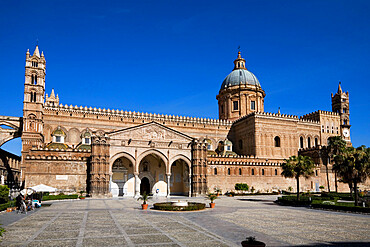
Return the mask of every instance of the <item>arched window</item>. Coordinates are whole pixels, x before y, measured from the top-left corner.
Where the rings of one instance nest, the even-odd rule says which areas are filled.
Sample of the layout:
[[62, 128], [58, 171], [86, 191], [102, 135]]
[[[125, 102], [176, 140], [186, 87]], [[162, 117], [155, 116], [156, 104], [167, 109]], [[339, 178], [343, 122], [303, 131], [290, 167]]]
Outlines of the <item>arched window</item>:
[[262, 175], [265, 175], [264, 169], [262, 169]]
[[318, 146], [318, 138], [316, 136], [315, 141], [315, 146]]
[[242, 175], [242, 170], [243, 169], [239, 168], [239, 175]]
[[227, 171], [228, 175], [232, 174], [231, 173], [230, 169], [229, 167]]
[[308, 148], [311, 148], [311, 138], [309, 136], [307, 140], [308, 146]]
[[217, 168], [214, 168], [214, 175], [217, 175]]
[[347, 125], [348, 122], [345, 118], [344, 123], [344, 125]]
[[279, 175], [277, 173], [277, 169], [275, 169], [275, 175]]
[[318, 170], [315, 170], [315, 175], [318, 176]]
[[37, 75], [35, 75], [35, 78], [34, 85], [38, 84], [37, 83]]
[[275, 145], [275, 147], [280, 147], [281, 143], [280, 145], [280, 137], [276, 136], [274, 139]]
[[254, 169], [252, 169], [251, 172], [252, 175], [254, 175]]
[[31, 78], [31, 84], [35, 83], [34, 82], [34, 75], [32, 73]]
[[303, 137], [300, 137], [300, 148], [303, 148], [304, 146], [304, 142]]

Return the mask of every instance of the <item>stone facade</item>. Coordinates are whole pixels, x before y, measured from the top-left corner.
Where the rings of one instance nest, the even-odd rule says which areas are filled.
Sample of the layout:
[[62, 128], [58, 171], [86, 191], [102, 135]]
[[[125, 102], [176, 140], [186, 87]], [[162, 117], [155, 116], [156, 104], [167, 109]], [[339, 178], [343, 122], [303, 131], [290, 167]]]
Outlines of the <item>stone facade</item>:
[[256, 77], [246, 69], [245, 62], [240, 53], [234, 63], [234, 70], [224, 81], [217, 97], [219, 104], [219, 119], [209, 119], [136, 112], [74, 105], [61, 104], [59, 97], [54, 91], [44, 97], [46, 59], [37, 46], [32, 56], [27, 50], [26, 59], [24, 110], [22, 122], [22, 179], [27, 187], [42, 183], [56, 187], [61, 191], [72, 192], [83, 190], [94, 196], [137, 196], [141, 193], [145, 192], [161, 195], [179, 194], [193, 196], [201, 195], [219, 189], [224, 192], [234, 190], [235, 183], [246, 183], [260, 192], [285, 190], [289, 187], [295, 188], [295, 181], [281, 177], [281, 165], [290, 155], [297, 155], [299, 150], [304, 151], [314, 158], [316, 166], [314, 176], [301, 183], [301, 191], [317, 191], [319, 186], [326, 184], [325, 169], [321, 156], [317, 159], [315, 150], [325, 145], [329, 136], [344, 135], [344, 129], [349, 130], [345, 137], [350, 146], [348, 93], [343, 93], [340, 89], [333, 97], [333, 112], [318, 111], [301, 117], [276, 113], [264, 112], [264, 101], [265, 93]]

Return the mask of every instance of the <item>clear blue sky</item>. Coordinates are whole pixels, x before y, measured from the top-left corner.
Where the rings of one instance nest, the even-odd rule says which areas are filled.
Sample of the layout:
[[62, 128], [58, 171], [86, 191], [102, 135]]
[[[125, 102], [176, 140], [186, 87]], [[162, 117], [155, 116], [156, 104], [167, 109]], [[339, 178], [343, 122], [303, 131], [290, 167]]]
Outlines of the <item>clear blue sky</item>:
[[[267, 95], [265, 99], [265, 111], [277, 112], [279, 106], [282, 113], [300, 115], [319, 110], [331, 110], [331, 93], [337, 90], [338, 82], [342, 81], [342, 89], [350, 92], [351, 135], [354, 146], [364, 145], [370, 146], [369, 116], [370, 40], [370, 1], [311, 0], [303, 1], [298, 0], [208, 1], [71, 1], [2, 1], [0, 9], [0, 45], [1, 49], [0, 70], [0, 115], [22, 116], [22, 110], [25, 54], [28, 47], [32, 53], [37, 39], [47, 61], [46, 90], [49, 94], [52, 88], [59, 94], [61, 103], [115, 109], [212, 118], [219, 117], [216, 96], [223, 80], [233, 68], [233, 61], [236, 57], [239, 44], [248, 69], [256, 75]], [[4, 145], [4, 149], [20, 154], [20, 140], [14, 140]]]

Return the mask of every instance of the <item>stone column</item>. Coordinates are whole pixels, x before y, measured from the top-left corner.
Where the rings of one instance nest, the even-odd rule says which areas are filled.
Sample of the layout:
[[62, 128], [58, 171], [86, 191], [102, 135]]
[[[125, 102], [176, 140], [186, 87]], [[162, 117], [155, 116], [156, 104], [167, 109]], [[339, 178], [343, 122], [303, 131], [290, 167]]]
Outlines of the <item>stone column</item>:
[[140, 186], [138, 174], [135, 174], [135, 196], [133, 197], [137, 198], [140, 197]]
[[170, 197], [170, 180], [171, 174], [167, 174], [167, 197]]
[[191, 172], [189, 175], [189, 192], [188, 197], [191, 197], [191, 189], [192, 185], [191, 176]]

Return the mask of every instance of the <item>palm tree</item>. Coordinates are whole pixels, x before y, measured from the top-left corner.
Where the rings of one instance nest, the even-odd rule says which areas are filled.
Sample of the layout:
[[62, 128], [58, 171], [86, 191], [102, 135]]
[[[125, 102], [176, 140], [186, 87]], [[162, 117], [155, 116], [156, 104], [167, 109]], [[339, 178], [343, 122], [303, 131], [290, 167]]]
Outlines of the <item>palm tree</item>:
[[[335, 157], [342, 154], [344, 150], [346, 147], [346, 143], [341, 136], [333, 136], [328, 138], [328, 155], [331, 159], [332, 161], [333, 159], [335, 164]], [[337, 173], [338, 172], [334, 171], [335, 179], [335, 190], [337, 193]], [[328, 178], [328, 173], [327, 174], [327, 180]], [[326, 170], [328, 171], [328, 169]]]
[[282, 171], [283, 169], [282, 175], [287, 178], [296, 178], [297, 182], [297, 201], [299, 201], [299, 178], [302, 176], [306, 178], [308, 178], [314, 174], [314, 164], [310, 157], [299, 155], [297, 156], [292, 156], [288, 158], [290, 159], [285, 159], [285, 161], [282, 165]]
[[356, 149], [352, 147], [346, 148], [342, 155], [336, 156], [335, 160], [335, 164], [333, 167], [338, 174], [344, 182], [348, 183], [351, 189], [351, 185], [352, 183], [354, 188], [355, 194], [355, 205], [358, 206], [358, 184], [365, 182], [367, 178], [370, 174], [370, 148], [366, 148], [365, 146], [361, 146]]

